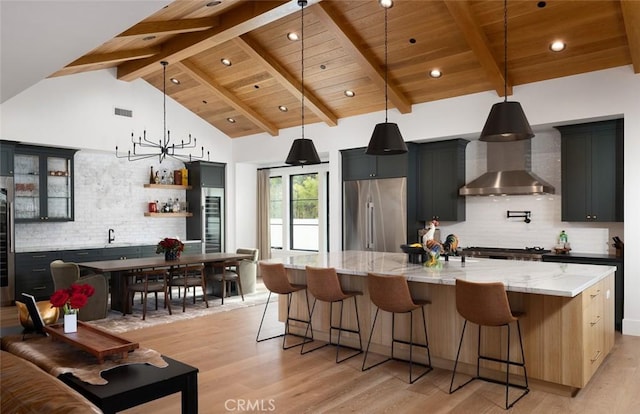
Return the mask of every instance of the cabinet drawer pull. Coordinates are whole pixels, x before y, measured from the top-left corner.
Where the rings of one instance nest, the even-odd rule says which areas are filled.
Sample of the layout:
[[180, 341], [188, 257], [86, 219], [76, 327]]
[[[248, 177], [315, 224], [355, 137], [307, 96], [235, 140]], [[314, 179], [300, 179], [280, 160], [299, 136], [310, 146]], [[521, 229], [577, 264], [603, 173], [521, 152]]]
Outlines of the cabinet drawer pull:
[[44, 268], [36, 268], [38, 269], [34, 269], [31, 271], [36, 272], [44, 272], [48, 269]]
[[590, 325], [592, 326], [596, 325], [600, 320], [602, 318], [598, 315], [595, 320], [596, 321], [590, 322]]
[[46, 288], [46, 286], [41, 286], [37, 287], [33, 287], [32, 290], [37, 291], [41, 290], [45, 290]]
[[45, 258], [48, 256], [44, 255], [32, 255], [32, 258]]
[[591, 294], [590, 295], [591, 299], [595, 298], [596, 297], [600, 294], [600, 290], [599, 289], [595, 292], [597, 293]]
[[593, 363], [596, 362], [600, 357], [602, 354], [602, 352], [601, 351], [597, 351], [593, 358], [590, 360], [592, 364]]
[[87, 252], [78, 252], [77, 255], [79, 256], [86, 255], [90, 254]]

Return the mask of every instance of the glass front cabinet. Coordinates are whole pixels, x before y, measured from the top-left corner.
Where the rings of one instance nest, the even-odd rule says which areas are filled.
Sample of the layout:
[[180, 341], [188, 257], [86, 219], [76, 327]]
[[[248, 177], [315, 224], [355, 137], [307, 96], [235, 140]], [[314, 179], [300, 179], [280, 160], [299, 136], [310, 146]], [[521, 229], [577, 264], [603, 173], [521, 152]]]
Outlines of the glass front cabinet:
[[15, 204], [15, 220], [26, 222], [63, 221], [74, 221], [73, 182], [73, 157], [76, 150], [21, 145], [15, 147], [14, 164]]

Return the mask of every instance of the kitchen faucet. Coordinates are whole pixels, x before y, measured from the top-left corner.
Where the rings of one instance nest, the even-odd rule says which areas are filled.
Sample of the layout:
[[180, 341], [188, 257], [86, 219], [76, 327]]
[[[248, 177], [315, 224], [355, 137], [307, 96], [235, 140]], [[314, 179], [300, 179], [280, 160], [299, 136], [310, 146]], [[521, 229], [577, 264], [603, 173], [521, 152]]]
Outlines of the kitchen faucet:
[[110, 229], [112, 228], [108, 229], [108, 242], [109, 244], [115, 241], [114, 229]]

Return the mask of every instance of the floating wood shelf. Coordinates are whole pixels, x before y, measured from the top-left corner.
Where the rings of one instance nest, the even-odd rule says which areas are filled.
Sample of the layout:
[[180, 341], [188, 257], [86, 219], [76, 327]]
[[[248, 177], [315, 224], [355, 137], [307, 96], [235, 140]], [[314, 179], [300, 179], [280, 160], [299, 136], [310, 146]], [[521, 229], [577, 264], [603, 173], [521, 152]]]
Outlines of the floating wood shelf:
[[161, 184], [144, 184], [145, 189], [146, 188], [150, 188], [165, 189], [182, 190], [180, 189], [188, 190], [192, 189], [192, 186], [188, 185], [187, 186], [181, 185]]
[[145, 211], [144, 216], [149, 217], [168, 217], [166, 218], [173, 217], [191, 217], [194, 215], [191, 213], [187, 212], [167, 213], [156, 213], [146, 212]]

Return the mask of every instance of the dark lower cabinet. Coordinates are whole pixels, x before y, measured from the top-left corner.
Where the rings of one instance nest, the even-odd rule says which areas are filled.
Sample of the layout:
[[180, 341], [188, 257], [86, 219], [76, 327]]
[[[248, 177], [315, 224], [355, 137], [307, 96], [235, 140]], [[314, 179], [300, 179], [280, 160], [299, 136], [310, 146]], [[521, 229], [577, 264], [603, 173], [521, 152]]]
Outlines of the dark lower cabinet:
[[[156, 245], [144, 245], [140, 246], [112, 247], [93, 249], [83, 249], [17, 253], [15, 259], [15, 297], [20, 298], [22, 293], [32, 294], [37, 300], [48, 300], [54, 291], [53, 280], [50, 271], [50, 263], [55, 260], [62, 260], [66, 262], [84, 262], [110, 260], [121, 260], [145, 257], [151, 257], [156, 255]], [[201, 243], [186, 243], [183, 254], [201, 254]], [[82, 269], [80, 275], [84, 275]]]
[[622, 320], [624, 316], [624, 259], [621, 257], [599, 254], [545, 254], [542, 261], [549, 262], [571, 263], [601, 265], [614, 266], [618, 267], [615, 274], [615, 328], [618, 332], [622, 330]]

